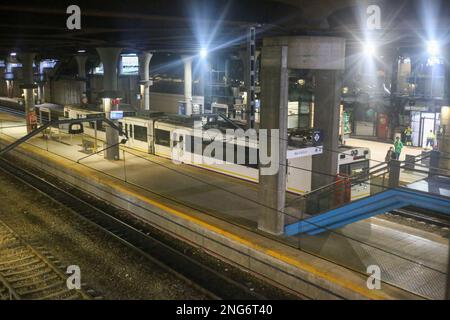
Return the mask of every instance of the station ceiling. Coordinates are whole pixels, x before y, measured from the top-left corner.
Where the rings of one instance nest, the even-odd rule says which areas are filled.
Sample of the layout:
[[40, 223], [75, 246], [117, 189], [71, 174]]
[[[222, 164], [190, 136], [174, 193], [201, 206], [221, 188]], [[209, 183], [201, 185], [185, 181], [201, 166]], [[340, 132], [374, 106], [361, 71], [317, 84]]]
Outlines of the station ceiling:
[[[245, 40], [245, 30], [250, 26], [258, 26], [258, 35], [289, 35], [304, 34], [344, 36], [354, 40], [364, 36], [358, 16], [370, 4], [375, 3], [381, 5], [383, 17], [384, 27], [381, 32], [384, 36], [389, 35], [389, 41], [401, 39], [414, 43], [411, 39], [423, 33], [423, 3], [439, 3], [439, 0], [402, 0], [394, 1], [380, 0], [376, 1], [354, 0], [155, 0], [66, 1], [62, 0], [17, 0], [0, 2], [0, 55], [5, 55], [12, 51], [35, 51], [46, 57], [57, 57], [73, 54], [80, 49], [91, 51], [100, 46], [117, 46], [132, 50], [148, 50], [156, 52], [197, 52], [202, 45], [211, 48], [231, 48], [241, 45]], [[81, 9], [81, 30], [67, 30], [66, 25], [67, 14], [65, 8], [76, 3]], [[442, 0], [443, 5], [437, 10], [437, 14], [443, 18], [437, 24], [438, 29], [448, 32], [450, 16], [447, 2]]]

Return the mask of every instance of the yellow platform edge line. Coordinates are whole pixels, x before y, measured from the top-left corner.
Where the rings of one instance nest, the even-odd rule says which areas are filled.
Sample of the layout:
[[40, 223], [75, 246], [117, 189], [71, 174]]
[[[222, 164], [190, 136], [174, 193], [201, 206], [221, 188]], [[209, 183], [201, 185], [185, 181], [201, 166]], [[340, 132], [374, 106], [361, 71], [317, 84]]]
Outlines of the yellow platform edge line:
[[[317, 277], [327, 280], [345, 288], [358, 293], [370, 299], [374, 299], [378, 300], [388, 298], [380, 292], [356, 285], [352, 282], [342, 279], [321, 271], [315, 268], [311, 265], [297, 260], [291, 257], [271, 249], [266, 248], [259, 245], [228, 231], [224, 230], [205, 221], [173, 208], [159, 202], [116, 184], [112, 185], [108, 183], [109, 186], [123, 193], [128, 194], [163, 210], [182, 218], [190, 221], [209, 230], [236, 241], [255, 250], [263, 253], [291, 265], [310, 273]], [[27, 150], [50, 160], [56, 162], [65, 167], [70, 167], [81, 175], [88, 177], [96, 177], [98, 181], [103, 181], [108, 182], [102, 177], [100, 177], [96, 171], [90, 168], [71, 161], [51, 152], [52, 157], [45, 151], [36, 146], [26, 144], [19, 147]], [[8, 135], [6, 140], [14, 141]], [[68, 166], [65, 162], [73, 164]], [[89, 174], [85, 169], [89, 169]]]

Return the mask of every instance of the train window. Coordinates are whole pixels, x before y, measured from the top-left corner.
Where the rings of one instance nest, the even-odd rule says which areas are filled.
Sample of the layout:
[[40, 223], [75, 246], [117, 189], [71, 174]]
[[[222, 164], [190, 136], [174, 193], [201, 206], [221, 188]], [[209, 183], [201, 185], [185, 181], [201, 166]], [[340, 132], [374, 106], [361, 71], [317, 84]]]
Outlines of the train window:
[[133, 131], [133, 125], [130, 124], [129, 127], [129, 131], [130, 135], [129, 136], [134, 138]]
[[163, 146], [170, 147], [170, 132], [165, 130], [157, 129], [155, 129], [155, 144], [157, 144]]
[[105, 126], [104, 125], [103, 121], [99, 120], [98, 122], [97, 120], [97, 130], [100, 131], [105, 132], [106, 130]]
[[147, 128], [142, 126], [139, 126], [135, 125], [134, 128], [134, 139], [145, 142], [147, 142]]

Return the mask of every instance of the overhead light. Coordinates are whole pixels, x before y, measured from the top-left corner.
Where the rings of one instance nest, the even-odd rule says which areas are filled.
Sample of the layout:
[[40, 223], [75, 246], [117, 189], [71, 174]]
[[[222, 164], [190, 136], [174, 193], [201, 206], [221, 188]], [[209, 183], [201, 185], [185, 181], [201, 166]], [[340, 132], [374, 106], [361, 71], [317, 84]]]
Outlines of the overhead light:
[[12, 56], [16, 56], [18, 54], [14, 52], [13, 52], [9, 54]]
[[376, 46], [371, 42], [365, 42], [363, 45], [363, 51], [366, 56], [371, 57], [375, 55], [376, 53]]
[[76, 52], [80, 53], [84, 53], [87, 51], [85, 49], [81, 49]]
[[438, 55], [439, 53], [439, 44], [436, 40], [432, 40], [427, 42], [427, 50], [430, 56], [434, 57]]
[[207, 57], [208, 53], [207, 49], [206, 48], [202, 48], [199, 53], [200, 57], [203, 59]]

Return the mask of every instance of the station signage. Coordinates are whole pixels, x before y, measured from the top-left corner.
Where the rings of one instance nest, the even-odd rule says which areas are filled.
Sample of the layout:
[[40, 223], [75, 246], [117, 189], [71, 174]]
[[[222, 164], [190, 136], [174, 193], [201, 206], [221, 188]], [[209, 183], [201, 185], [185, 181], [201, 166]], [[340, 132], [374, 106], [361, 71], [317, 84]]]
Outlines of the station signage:
[[110, 114], [110, 119], [113, 120], [118, 120], [123, 118], [124, 116], [124, 115], [123, 111], [111, 111]]
[[139, 70], [139, 62], [138, 58], [136, 54], [125, 54], [121, 56], [120, 70], [120, 74], [123, 75], [137, 75]]
[[309, 156], [321, 154], [323, 153], [323, 148], [321, 147], [306, 147], [308, 148], [304, 148], [287, 150], [287, 159], [291, 159]]

